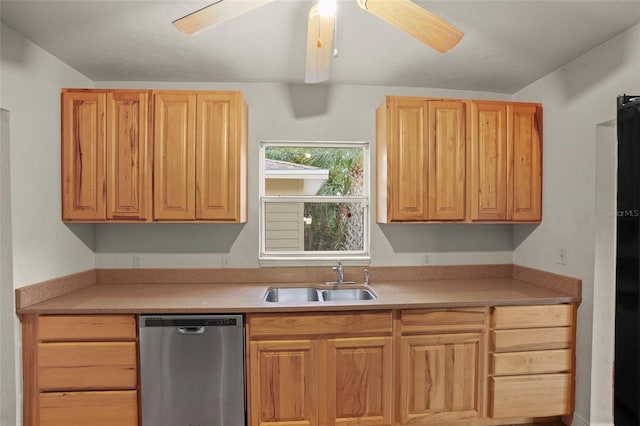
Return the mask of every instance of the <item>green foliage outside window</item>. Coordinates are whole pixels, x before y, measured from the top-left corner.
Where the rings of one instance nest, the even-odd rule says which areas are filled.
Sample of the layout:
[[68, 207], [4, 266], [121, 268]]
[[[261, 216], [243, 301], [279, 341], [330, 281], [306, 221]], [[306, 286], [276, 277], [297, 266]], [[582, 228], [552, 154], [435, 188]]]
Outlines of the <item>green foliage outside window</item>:
[[[298, 147], [267, 147], [265, 153], [267, 159], [282, 161], [330, 170], [328, 179], [319, 190], [317, 196], [337, 196], [362, 195], [364, 190], [363, 149], [356, 148], [312, 147], [308, 148]], [[304, 242], [304, 251], [353, 251], [363, 250], [364, 221], [363, 210], [361, 203], [353, 202], [338, 203], [334, 202], [309, 202], [304, 204], [304, 216], [312, 218], [311, 224], [305, 225]]]

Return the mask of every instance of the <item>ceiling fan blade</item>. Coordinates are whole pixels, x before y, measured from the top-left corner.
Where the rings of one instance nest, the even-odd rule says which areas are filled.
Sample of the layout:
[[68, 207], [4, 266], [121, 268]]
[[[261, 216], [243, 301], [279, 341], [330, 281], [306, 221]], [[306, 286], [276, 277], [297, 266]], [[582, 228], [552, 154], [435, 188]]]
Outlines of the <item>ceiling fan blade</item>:
[[334, 33], [335, 17], [324, 17], [320, 15], [318, 5], [314, 5], [309, 12], [307, 38], [307, 46], [305, 80], [306, 83], [320, 83], [328, 80], [329, 75]]
[[226, 21], [236, 17], [244, 13], [271, 2], [275, 0], [220, 0], [215, 3], [205, 7], [172, 22], [175, 28], [186, 34], [191, 35], [215, 25]]
[[406, 32], [432, 48], [442, 53], [446, 52], [458, 44], [465, 33], [443, 19], [435, 15], [409, 0], [357, 0], [360, 7], [387, 22]]

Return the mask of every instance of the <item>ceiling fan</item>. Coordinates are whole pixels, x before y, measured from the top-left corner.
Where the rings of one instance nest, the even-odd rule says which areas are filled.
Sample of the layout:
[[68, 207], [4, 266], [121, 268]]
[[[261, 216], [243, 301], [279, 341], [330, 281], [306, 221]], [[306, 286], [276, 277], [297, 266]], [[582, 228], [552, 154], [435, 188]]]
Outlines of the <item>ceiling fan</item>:
[[[361, 8], [411, 35], [428, 46], [442, 53], [446, 52], [456, 46], [463, 36], [463, 32], [451, 24], [423, 8], [410, 0], [356, 0]], [[309, 10], [308, 20], [305, 83], [319, 83], [328, 80], [335, 27], [335, 0], [321, 0]], [[187, 34], [194, 34], [207, 28], [231, 19], [275, 0], [220, 0], [172, 22], [179, 31]]]

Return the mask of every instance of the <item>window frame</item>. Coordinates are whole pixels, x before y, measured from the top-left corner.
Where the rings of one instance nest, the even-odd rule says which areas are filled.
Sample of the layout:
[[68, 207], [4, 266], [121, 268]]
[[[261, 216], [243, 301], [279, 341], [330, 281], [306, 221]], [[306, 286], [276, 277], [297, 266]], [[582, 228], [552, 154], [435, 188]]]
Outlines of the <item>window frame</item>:
[[[259, 159], [259, 261], [260, 266], [306, 266], [333, 265], [338, 259], [346, 265], [370, 265], [371, 194], [370, 187], [371, 179], [370, 156], [370, 143], [365, 141], [303, 141], [281, 140], [260, 140]], [[295, 202], [308, 203], [337, 203], [360, 202], [363, 207], [363, 249], [358, 251], [266, 251], [266, 203], [287, 203]], [[363, 150], [363, 195], [335, 196], [266, 195], [266, 181], [265, 158], [267, 147], [340, 148], [357, 148]]]

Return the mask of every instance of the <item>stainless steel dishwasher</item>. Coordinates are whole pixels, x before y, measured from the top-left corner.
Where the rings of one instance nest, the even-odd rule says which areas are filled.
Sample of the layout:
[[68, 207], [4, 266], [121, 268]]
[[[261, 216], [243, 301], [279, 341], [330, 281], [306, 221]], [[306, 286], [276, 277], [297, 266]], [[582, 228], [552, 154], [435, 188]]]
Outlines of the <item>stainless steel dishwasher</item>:
[[139, 322], [141, 378], [142, 426], [246, 426], [244, 322], [242, 315], [205, 315], [199, 316], [181, 315], [153, 316], [140, 316]]

